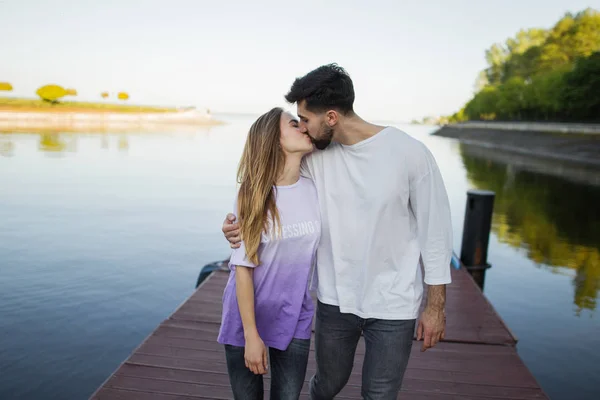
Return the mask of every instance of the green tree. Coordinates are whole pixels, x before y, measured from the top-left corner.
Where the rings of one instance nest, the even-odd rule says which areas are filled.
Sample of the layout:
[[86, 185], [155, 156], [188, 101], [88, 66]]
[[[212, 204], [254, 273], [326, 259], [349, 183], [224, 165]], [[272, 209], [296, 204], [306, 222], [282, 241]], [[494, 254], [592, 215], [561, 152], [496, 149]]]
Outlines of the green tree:
[[480, 91], [489, 84], [489, 80], [486, 71], [480, 71], [480, 72], [476, 80], [474, 85], [474, 89], [475, 93], [479, 92]]
[[566, 74], [564, 78], [564, 86], [562, 92], [562, 103], [565, 104], [565, 111], [569, 118], [575, 120], [583, 120], [600, 121], [600, 52], [596, 52], [589, 57], [578, 60], [574, 69]]
[[519, 31], [515, 37], [507, 39], [506, 45], [509, 56], [504, 66], [505, 74], [503, 82], [507, 82], [511, 77], [519, 77], [526, 78], [530, 77], [536, 73], [537, 61], [540, 51], [540, 47], [544, 42], [548, 35], [547, 31], [535, 28], [533, 29]]
[[[533, 120], [562, 120], [595, 121], [599, 120], [598, 56], [593, 55], [600, 51], [600, 12], [589, 8], [574, 15], [567, 12], [550, 30], [536, 28], [520, 30], [515, 36], [507, 39], [504, 44], [494, 43], [485, 53], [488, 66], [478, 77], [475, 84], [476, 95], [464, 106], [464, 117], [471, 119]], [[450, 117], [450, 122], [458, 119]]]
[[467, 120], [468, 120], [468, 118], [465, 112], [465, 108], [463, 107], [457, 112], [450, 116], [448, 120], [449, 123], [454, 123], [463, 122]]
[[472, 120], [487, 119], [495, 119], [496, 104], [499, 98], [499, 94], [497, 88], [493, 86], [488, 86], [475, 95], [475, 97], [465, 106], [465, 110], [464, 112], [467, 117]]
[[565, 74], [568, 69], [562, 68], [546, 73], [534, 76], [529, 87], [531, 89], [524, 94], [527, 98], [526, 102], [530, 105], [529, 114], [531, 119], [548, 121], [553, 117], [560, 120], [564, 113], [563, 108], [562, 94], [564, 85], [564, 78]]
[[497, 91], [498, 95], [495, 104], [491, 105], [490, 108], [495, 111], [500, 118], [504, 120], [521, 120], [523, 110], [527, 108], [524, 95], [525, 89], [525, 81], [519, 77], [512, 77], [504, 84], [499, 86]]
[[516, 34], [514, 38], [510, 38], [506, 40], [506, 46], [511, 56], [517, 54], [523, 54], [528, 51], [531, 47], [538, 46], [544, 43], [546, 39], [548, 34], [546, 30], [537, 28], [531, 28], [533, 29], [521, 30]]
[[485, 56], [487, 62], [489, 66], [486, 70], [487, 79], [490, 84], [500, 84], [504, 76], [504, 66], [509, 56], [507, 50], [500, 44], [497, 43], [493, 45], [486, 51]]
[[574, 16], [570, 14], [565, 15], [552, 29], [549, 33], [548, 39], [544, 44], [539, 58], [540, 70], [551, 70], [561, 66], [572, 64], [578, 58], [590, 56], [594, 52], [600, 50], [600, 12], [591, 9], [587, 9]]

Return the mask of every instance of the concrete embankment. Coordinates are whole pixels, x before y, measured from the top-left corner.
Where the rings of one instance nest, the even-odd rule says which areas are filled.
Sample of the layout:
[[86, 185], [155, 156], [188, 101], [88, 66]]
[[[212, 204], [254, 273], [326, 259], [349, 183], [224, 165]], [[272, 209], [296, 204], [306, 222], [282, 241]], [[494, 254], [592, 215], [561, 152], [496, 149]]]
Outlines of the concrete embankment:
[[600, 125], [566, 124], [518, 123], [469, 122], [458, 124], [451, 124], [442, 127], [432, 135], [457, 139], [461, 142], [469, 145], [515, 153], [531, 157], [542, 158], [591, 166], [600, 168]]

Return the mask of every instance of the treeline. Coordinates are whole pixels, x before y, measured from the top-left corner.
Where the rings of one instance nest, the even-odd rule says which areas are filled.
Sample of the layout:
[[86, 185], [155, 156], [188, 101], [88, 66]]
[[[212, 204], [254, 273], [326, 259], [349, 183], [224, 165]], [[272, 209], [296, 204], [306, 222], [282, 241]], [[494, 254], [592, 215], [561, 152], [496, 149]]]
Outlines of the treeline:
[[587, 9], [574, 15], [568, 13], [550, 29], [532, 29], [519, 31], [515, 37], [507, 39], [504, 44], [495, 44], [485, 52], [488, 68], [481, 72], [476, 82], [476, 94], [462, 109], [449, 118], [450, 122], [470, 120], [537, 121], [561, 121], [600, 122], [600, 12], [592, 9]]
[[[43, 101], [54, 104], [58, 104], [61, 99], [66, 96], [77, 96], [77, 90], [69, 88], [65, 88], [59, 85], [53, 84], [48, 84], [37, 89], [36, 93]], [[7, 82], [0, 82], [0, 91], [4, 91], [9, 92], [13, 91], [13, 87], [11, 83]], [[128, 100], [130, 95], [126, 92], [118, 92], [116, 97], [120, 100]], [[109, 96], [109, 92], [102, 92], [101, 97], [106, 100]]]

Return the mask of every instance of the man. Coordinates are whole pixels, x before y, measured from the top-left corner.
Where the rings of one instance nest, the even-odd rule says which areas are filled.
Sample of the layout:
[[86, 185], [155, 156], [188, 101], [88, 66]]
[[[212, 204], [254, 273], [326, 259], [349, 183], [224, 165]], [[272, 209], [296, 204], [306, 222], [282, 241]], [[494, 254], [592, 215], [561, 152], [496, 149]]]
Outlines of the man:
[[[450, 261], [452, 253], [452, 237], [449, 204], [442, 178], [433, 156], [423, 144], [396, 128], [375, 125], [360, 118], [353, 110], [354, 92], [352, 80], [343, 68], [331, 64], [322, 66], [295, 80], [285, 100], [296, 104], [301, 129], [310, 136], [318, 149], [303, 160], [303, 175], [313, 179], [317, 188], [322, 222], [322, 236], [317, 252], [318, 302], [316, 316], [315, 343], [317, 370], [310, 382], [310, 392], [312, 400], [331, 399], [341, 391], [349, 379], [358, 342], [362, 333], [366, 347], [362, 375], [362, 396], [366, 399], [396, 399], [410, 355], [415, 325], [421, 302], [424, 281], [428, 286], [428, 300], [417, 327], [417, 339], [424, 338], [422, 351], [432, 347], [445, 335], [445, 285], [450, 283]], [[229, 213], [221, 229], [234, 248], [240, 240], [238, 224], [233, 223], [233, 215]]]

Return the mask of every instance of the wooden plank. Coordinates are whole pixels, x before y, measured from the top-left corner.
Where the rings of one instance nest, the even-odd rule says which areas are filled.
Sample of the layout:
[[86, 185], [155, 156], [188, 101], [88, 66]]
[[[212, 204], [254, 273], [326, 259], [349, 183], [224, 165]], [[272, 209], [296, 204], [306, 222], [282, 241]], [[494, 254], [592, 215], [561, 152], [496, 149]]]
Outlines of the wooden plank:
[[117, 375], [124, 376], [149, 379], [163, 381], [167, 381], [189, 383], [197, 384], [201, 382], [210, 382], [210, 385], [216, 386], [220, 386], [228, 388], [230, 384], [226, 368], [214, 371], [211, 371], [208, 364], [203, 370], [176, 369], [172, 368], [154, 367], [127, 363], [122, 366]]
[[199, 383], [191, 383], [152, 379], [124, 376], [115, 373], [107, 382], [105, 386], [110, 388], [130, 390], [171, 395], [188, 396], [192, 396], [204, 398], [210, 398], [231, 399], [231, 390], [229, 386], [220, 386], [205, 382]]
[[215, 351], [192, 350], [183, 348], [175, 348], [158, 345], [143, 344], [134, 354], [142, 354], [166, 357], [172, 357], [180, 359], [196, 360], [217, 361], [222, 360], [224, 356], [223, 350]]
[[204, 314], [179, 313], [171, 317], [171, 319], [178, 320], [182, 320], [196, 322], [200, 322], [212, 324], [216, 324], [220, 323], [221, 319], [220, 315], [208, 313]]
[[[173, 395], [143, 391], [137, 391], [104, 387], [98, 393], [95, 398], [99, 400], [197, 400], [202, 398], [209, 399], [215, 399], [211, 394], [209, 397], [184, 396], [178, 395]], [[223, 399], [228, 399], [228, 397], [223, 397]]]
[[149, 354], [135, 353], [128, 359], [128, 363], [141, 365], [170, 368], [184, 369], [200, 371], [204, 371], [208, 369], [212, 370], [219, 369], [223, 367], [226, 368], [224, 355], [220, 355], [217, 360], [201, 359], [192, 359], [173, 357], [161, 356]]
[[454, 395], [446, 393], [434, 393], [429, 391], [425, 392], [415, 391], [402, 390], [399, 395], [397, 399], [400, 400], [499, 400], [499, 397], [489, 396], [482, 396], [460, 395]]
[[548, 399], [539, 389], [529, 388], [525, 388], [510, 386], [496, 386], [460, 383], [454, 382], [443, 382], [431, 380], [418, 380], [406, 379], [403, 383], [403, 389], [410, 391], [419, 391], [423, 392], [444, 394], [452, 396], [488, 396], [503, 399]]

